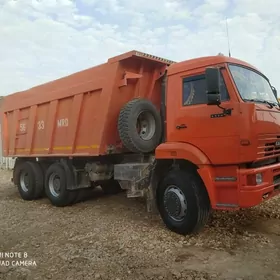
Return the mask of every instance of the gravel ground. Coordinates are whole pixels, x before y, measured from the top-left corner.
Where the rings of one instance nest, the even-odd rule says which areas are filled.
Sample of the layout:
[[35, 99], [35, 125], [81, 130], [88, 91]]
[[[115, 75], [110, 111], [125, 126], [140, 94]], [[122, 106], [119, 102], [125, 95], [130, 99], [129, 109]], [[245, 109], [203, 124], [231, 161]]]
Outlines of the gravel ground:
[[[11, 173], [0, 169], [0, 252], [8, 252], [21, 253], [21, 258], [8, 258], [0, 255], [0, 279], [14, 280], [19, 279], [67, 279], [71, 280], [88, 279], [130, 279], [185, 279], [189, 280], [216, 279], [270, 279], [280, 279], [280, 198], [276, 198], [253, 209], [230, 213], [214, 212], [208, 225], [199, 235], [183, 237], [167, 230], [158, 216], [146, 213], [144, 202], [133, 199], [127, 199], [124, 193], [114, 196], [104, 196], [99, 189], [92, 192], [87, 201], [65, 208], [54, 208], [47, 199], [29, 202], [22, 201], [17, 191], [10, 182]], [[16, 259], [23, 263], [15, 263]]]

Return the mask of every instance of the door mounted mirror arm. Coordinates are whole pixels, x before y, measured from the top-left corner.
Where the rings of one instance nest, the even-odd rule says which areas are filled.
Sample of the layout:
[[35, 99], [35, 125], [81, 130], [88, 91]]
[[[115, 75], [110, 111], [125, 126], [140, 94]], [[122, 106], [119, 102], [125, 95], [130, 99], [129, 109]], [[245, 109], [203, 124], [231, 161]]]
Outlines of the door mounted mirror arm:
[[230, 116], [231, 116], [231, 115], [233, 108], [226, 108], [222, 107], [219, 105], [216, 106], [223, 110], [223, 115], [228, 116], [226, 115]]
[[230, 116], [232, 112], [233, 108], [224, 108], [220, 106], [221, 102], [220, 85], [220, 81], [221, 77], [220, 70], [221, 67], [207, 67], [205, 73], [206, 71], [206, 90], [208, 102], [206, 103], [209, 105], [215, 105], [224, 111], [223, 112], [223, 113], [218, 115], [225, 116]]

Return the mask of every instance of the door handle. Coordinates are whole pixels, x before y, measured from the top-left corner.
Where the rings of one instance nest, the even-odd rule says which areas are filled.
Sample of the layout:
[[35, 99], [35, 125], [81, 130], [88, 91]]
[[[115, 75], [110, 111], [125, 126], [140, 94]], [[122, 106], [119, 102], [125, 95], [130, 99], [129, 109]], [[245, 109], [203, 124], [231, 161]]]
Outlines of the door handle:
[[176, 128], [177, 129], [181, 129], [186, 128], [188, 127], [184, 124], [179, 124], [181, 125], [177, 125]]

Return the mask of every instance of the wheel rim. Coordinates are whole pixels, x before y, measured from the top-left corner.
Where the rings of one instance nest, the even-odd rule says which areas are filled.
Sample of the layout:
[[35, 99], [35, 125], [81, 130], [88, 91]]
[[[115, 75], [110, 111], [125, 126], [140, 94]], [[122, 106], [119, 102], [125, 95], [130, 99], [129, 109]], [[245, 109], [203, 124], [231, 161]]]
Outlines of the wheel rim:
[[164, 205], [165, 209], [169, 216], [171, 218], [176, 221], [181, 221], [185, 218], [187, 211], [187, 204], [185, 196], [181, 190], [176, 186], [175, 185], [171, 185], [165, 190], [164, 195]]
[[137, 123], [136, 125], [137, 131], [141, 139], [147, 141], [151, 139], [154, 135], [156, 130], [156, 122], [154, 117], [150, 112], [146, 111], [141, 111], [137, 118]]
[[22, 173], [21, 171], [20, 178], [20, 185], [21, 189], [25, 192], [28, 192], [29, 183], [29, 179], [28, 172], [23, 171]]
[[61, 192], [61, 184], [60, 177], [55, 173], [54, 173], [50, 175], [49, 180], [49, 189], [52, 195], [52, 196], [57, 197], [59, 197]]

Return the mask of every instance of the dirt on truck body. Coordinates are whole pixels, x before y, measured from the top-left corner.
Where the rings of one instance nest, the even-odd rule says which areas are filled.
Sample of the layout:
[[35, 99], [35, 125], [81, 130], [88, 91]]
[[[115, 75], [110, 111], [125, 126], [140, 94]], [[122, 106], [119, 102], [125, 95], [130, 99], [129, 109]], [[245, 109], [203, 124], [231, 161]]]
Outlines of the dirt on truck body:
[[276, 89], [272, 87], [264, 74], [250, 64], [233, 58], [221, 56], [204, 57], [176, 63], [169, 60], [136, 51], [132, 51], [110, 59], [103, 64], [4, 98], [2, 118], [3, 130], [3, 151], [5, 156], [17, 157], [12, 179], [24, 200], [36, 200], [46, 195], [54, 206], [62, 207], [75, 204], [87, 190], [100, 186], [105, 193], [114, 194], [124, 190], [129, 198], [142, 197], [146, 199], [148, 211], [159, 211], [163, 221], [170, 230], [182, 234], [190, 234], [200, 231], [207, 223], [211, 209], [224, 210], [238, 210], [258, 205], [280, 193], [280, 152], [279, 148], [280, 126], [279, 105], [276, 98]]

